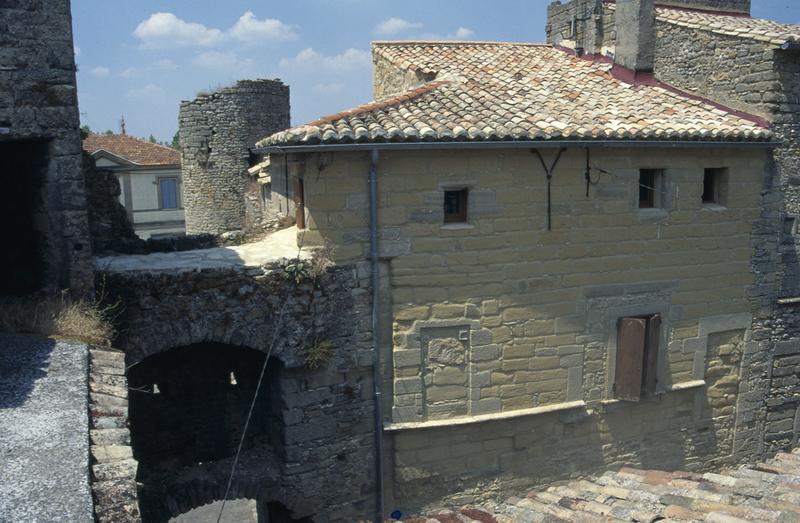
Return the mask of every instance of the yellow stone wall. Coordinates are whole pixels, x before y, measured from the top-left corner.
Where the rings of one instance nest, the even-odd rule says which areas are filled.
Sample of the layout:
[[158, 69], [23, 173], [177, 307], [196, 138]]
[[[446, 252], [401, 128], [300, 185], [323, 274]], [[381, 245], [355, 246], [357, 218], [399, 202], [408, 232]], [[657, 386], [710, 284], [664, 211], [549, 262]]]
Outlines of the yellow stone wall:
[[[435, 499], [438, 483], [466, 475], [488, 477], [526, 467], [546, 467], [553, 479], [580, 470], [659, 455], [661, 464], [705, 462], [732, 452], [737, 388], [727, 383], [737, 372], [752, 313], [746, 289], [754, 282], [750, 267], [752, 222], [758, 217], [766, 152], [752, 149], [592, 148], [591, 184], [586, 198], [585, 149], [567, 149], [555, 169], [552, 181], [552, 230], [547, 230], [546, 176], [537, 156], [527, 149], [382, 151], [378, 167], [380, 249], [391, 279], [391, 369], [387, 369], [388, 429], [393, 436], [395, 496], [400, 499]], [[368, 252], [367, 151], [305, 156], [307, 231], [301, 233], [305, 244], [329, 243], [338, 262], [362, 259]], [[659, 352], [659, 396], [632, 406], [612, 400], [617, 317], [655, 313], [665, 318]], [[664, 168], [663, 210], [638, 209], [638, 169]], [[701, 204], [703, 168], [728, 167], [724, 207]], [[443, 225], [443, 189], [468, 187], [468, 224]], [[593, 447], [585, 462], [557, 468], [547, 449], [558, 442], [573, 455], [590, 442]], [[708, 398], [702, 380], [706, 379], [708, 353], [713, 355], [713, 389]], [[562, 418], [577, 407], [588, 419], [568, 425]], [[661, 449], [642, 451], [643, 439], [663, 437]], [[443, 420], [472, 420], [480, 423], [447, 428]], [[741, 342], [724, 344], [715, 333], [727, 333]], [[554, 161], [557, 150], [542, 149], [546, 163]], [[476, 480], [470, 484], [488, 495], [486, 484]]]

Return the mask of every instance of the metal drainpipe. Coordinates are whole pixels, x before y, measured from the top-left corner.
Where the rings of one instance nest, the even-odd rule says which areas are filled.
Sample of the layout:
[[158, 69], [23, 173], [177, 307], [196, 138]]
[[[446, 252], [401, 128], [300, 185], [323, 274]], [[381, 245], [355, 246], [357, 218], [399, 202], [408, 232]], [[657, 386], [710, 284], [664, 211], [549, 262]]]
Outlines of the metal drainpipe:
[[382, 523], [384, 519], [383, 468], [383, 449], [382, 432], [383, 428], [382, 411], [380, 341], [380, 302], [379, 279], [378, 242], [377, 189], [377, 165], [379, 157], [378, 149], [372, 149], [369, 174], [370, 232], [370, 247], [372, 294], [372, 325], [373, 373], [375, 438], [376, 505], [375, 523]]
[[286, 198], [286, 216], [289, 216], [291, 214], [290, 209], [289, 186], [288, 163], [288, 155], [286, 151], [282, 150], [283, 154], [284, 164], [284, 180], [285, 186], [284, 186]]

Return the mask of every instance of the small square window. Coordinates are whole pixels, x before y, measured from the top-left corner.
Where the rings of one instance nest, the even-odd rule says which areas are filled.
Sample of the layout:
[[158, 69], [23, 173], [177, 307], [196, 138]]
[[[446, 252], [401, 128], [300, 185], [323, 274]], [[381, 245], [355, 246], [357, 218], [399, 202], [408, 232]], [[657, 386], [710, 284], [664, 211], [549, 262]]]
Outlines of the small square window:
[[661, 206], [661, 200], [663, 180], [663, 171], [658, 169], [641, 169], [639, 176], [639, 208], [655, 208]]
[[658, 351], [661, 332], [661, 318], [659, 314], [649, 316], [620, 318], [618, 323], [615, 377], [613, 389], [615, 398], [627, 401], [638, 401], [641, 396], [650, 396], [655, 394], [657, 385]]
[[448, 190], [444, 191], [444, 223], [467, 223], [467, 201], [468, 189], [461, 189], [459, 190]]
[[724, 194], [725, 190], [725, 184], [727, 177], [727, 169], [723, 168], [706, 168], [704, 171], [702, 199], [702, 204], [710, 204], [723, 205]]

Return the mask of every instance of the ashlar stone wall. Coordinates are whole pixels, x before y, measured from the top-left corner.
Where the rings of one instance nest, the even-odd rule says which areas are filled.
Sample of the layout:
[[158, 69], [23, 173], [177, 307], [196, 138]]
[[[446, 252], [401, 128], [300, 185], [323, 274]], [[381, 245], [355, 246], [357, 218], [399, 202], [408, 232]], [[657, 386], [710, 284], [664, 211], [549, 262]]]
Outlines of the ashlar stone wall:
[[[382, 346], [382, 357], [393, 362], [383, 387], [392, 397], [385, 422], [394, 469], [391, 498], [398, 508], [449, 501], [461, 503], [501, 494], [534, 482], [543, 483], [625, 463], [655, 467], [702, 468], [736, 461], [759, 452], [765, 430], [769, 336], [752, 326], [773, 291], [769, 284], [778, 249], [773, 248], [781, 222], [773, 207], [781, 203], [768, 150], [727, 147], [688, 149], [591, 149], [591, 165], [611, 174], [593, 173], [586, 197], [585, 149], [567, 149], [555, 170], [552, 188], [552, 230], [547, 230], [546, 176], [530, 150], [382, 151], [378, 166], [378, 209], [380, 254], [390, 276], [384, 327], [393, 337]], [[331, 243], [339, 261], [359, 259], [368, 253], [367, 153], [335, 153], [336, 157], [320, 174], [310, 161], [306, 168], [307, 243]], [[617, 318], [659, 313], [663, 319], [659, 353], [658, 395], [635, 404], [616, 400], [613, 394]], [[639, 168], [663, 168], [662, 208], [638, 209]], [[701, 203], [704, 168], [728, 168], [727, 197], [719, 206]], [[468, 189], [467, 223], [443, 224], [444, 190]], [[556, 151], [542, 150], [547, 161]]]
[[264, 225], [261, 218], [260, 184], [246, 172], [251, 165], [250, 150], [258, 140], [290, 126], [289, 87], [278, 80], [242, 80], [232, 86], [209, 93], [202, 93], [194, 100], [181, 102], [179, 126], [182, 155], [182, 174], [184, 186], [184, 202], [187, 234], [204, 233], [218, 234], [229, 231], [258, 230]]

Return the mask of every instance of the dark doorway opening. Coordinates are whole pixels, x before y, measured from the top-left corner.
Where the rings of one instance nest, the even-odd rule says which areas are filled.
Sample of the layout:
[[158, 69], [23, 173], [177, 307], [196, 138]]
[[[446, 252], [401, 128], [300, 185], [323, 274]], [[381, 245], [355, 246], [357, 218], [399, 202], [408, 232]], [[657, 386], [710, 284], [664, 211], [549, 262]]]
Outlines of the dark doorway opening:
[[[226, 458], [235, 454], [266, 355], [256, 350], [224, 344], [205, 343], [177, 348], [153, 356], [130, 368], [128, 378], [131, 391], [129, 403], [132, 444], [135, 458], [140, 461], [140, 475], [159, 470], [171, 470]], [[266, 446], [274, 449], [281, 444], [281, 415], [279, 377], [281, 365], [278, 359], [270, 359], [242, 448], [247, 449]]]
[[41, 289], [44, 283], [47, 218], [43, 195], [49, 159], [49, 147], [46, 141], [22, 140], [18, 141], [0, 141], [0, 216], [0, 230], [3, 246], [0, 250], [0, 295], [25, 295]]
[[258, 511], [258, 523], [314, 523], [311, 517], [305, 517], [297, 519], [292, 518], [292, 512], [279, 502], [270, 502], [261, 504]]

